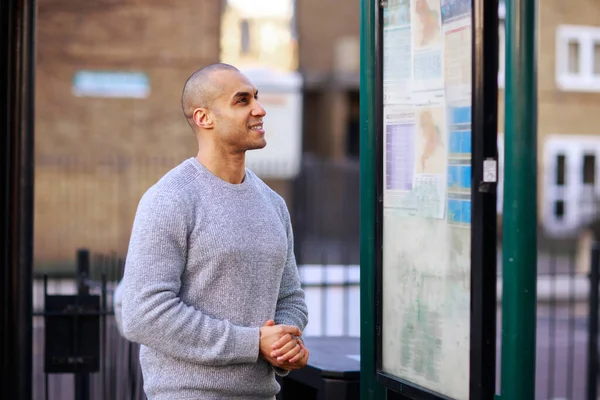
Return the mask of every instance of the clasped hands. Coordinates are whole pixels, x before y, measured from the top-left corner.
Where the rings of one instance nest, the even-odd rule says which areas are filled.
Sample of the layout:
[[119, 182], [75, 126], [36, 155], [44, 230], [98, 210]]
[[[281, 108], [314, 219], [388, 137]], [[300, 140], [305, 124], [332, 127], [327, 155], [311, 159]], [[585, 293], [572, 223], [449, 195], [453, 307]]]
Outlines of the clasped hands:
[[309, 355], [308, 351], [302, 342], [298, 337], [302, 334], [299, 328], [287, 325], [275, 325], [274, 320], [269, 320], [260, 329], [260, 352], [261, 356], [274, 366], [287, 370], [293, 370], [302, 368], [307, 364]]

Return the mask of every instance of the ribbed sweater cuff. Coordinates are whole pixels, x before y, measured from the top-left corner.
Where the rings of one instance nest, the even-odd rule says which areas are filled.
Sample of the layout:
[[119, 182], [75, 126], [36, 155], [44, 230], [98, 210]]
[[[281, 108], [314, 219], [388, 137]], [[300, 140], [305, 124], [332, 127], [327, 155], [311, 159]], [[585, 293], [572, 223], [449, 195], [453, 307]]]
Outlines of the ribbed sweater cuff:
[[260, 348], [260, 327], [237, 327], [238, 332], [235, 336], [234, 353], [238, 356], [241, 363], [256, 363], [258, 360]]

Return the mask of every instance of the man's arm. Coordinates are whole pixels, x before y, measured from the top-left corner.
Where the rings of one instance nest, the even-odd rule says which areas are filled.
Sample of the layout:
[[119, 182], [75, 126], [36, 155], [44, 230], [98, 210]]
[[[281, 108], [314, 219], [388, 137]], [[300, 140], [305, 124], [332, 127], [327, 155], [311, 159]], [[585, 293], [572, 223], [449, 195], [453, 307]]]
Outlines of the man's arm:
[[173, 357], [201, 364], [220, 365], [257, 362], [259, 351], [259, 327], [245, 327], [234, 325], [228, 321], [211, 318], [193, 307], [184, 304], [178, 296], [181, 284], [180, 277], [185, 267], [187, 256], [187, 241], [193, 219], [177, 196], [148, 192], [140, 202], [133, 227], [123, 280], [124, 286], [122, 313], [123, 332], [126, 338]]
[[[294, 251], [294, 239], [290, 216], [284, 201], [282, 200], [282, 212], [283, 218], [286, 228], [288, 243], [287, 259], [282, 276], [275, 315], [275, 323], [296, 326], [303, 332], [308, 322], [308, 310], [305, 301], [305, 294], [301, 287]], [[290, 367], [298, 362], [291, 364], [289, 362], [290, 357], [285, 357], [284, 365], [283, 369], [274, 365], [274, 370], [278, 375], [285, 376], [293, 368]], [[287, 339], [284, 337], [274, 345], [272, 354], [276, 357], [287, 353], [281, 349], [287, 343]], [[296, 347], [296, 351], [302, 351], [302, 353], [297, 353], [293, 350], [290, 354], [299, 354], [301, 357], [299, 365], [306, 365], [308, 355], [308, 351], [304, 350], [303, 346]]]
[[308, 322], [308, 311], [305, 300], [305, 295], [300, 283], [300, 280], [294, 252], [294, 240], [292, 227], [289, 213], [282, 199], [282, 212], [286, 226], [288, 243], [287, 258], [282, 277], [275, 314], [275, 323], [296, 326], [303, 332]]

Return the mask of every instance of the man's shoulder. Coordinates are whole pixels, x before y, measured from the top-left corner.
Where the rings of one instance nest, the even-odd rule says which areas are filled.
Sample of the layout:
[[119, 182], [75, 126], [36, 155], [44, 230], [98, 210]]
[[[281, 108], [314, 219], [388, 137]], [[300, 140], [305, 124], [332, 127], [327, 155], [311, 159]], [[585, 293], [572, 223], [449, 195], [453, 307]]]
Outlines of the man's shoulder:
[[170, 170], [166, 173], [153, 185], [145, 192], [143, 199], [156, 201], [158, 200], [178, 202], [178, 199], [185, 198], [187, 193], [190, 189], [190, 186], [196, 181], [197, 175], [197, 171], [189, 161], [190, 160], [186, 160], [181, 163]]

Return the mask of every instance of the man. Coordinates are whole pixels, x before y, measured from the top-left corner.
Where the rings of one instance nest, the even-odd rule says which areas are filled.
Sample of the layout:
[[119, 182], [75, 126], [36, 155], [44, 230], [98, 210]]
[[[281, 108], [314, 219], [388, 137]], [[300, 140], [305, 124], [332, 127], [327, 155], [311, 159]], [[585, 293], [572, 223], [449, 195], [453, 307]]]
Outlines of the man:
[[307, 323], [307, 310], [294, 256], [292, 231], [289, 214], [284, 201], [245, 166], [245, 151], [262, 148], [266, 145], [263, 123], [265, 111], [258, 101], [258, 90], [235, 67], [225, 64], [215, 64], [196, 71], [186, 82], [182, 96], [183, 112], [197, 139], [199, 152], [169, 172], [144, 194], [139, 204], [132, 231], [123, 280], [122, 327], [125, 338], [141, 344], [140, 358], [146, 394], [150, 400], [177, 399], [273, 399], [280, 388], [274, 376], [306, 365], [309, 354], [299, 338]]

